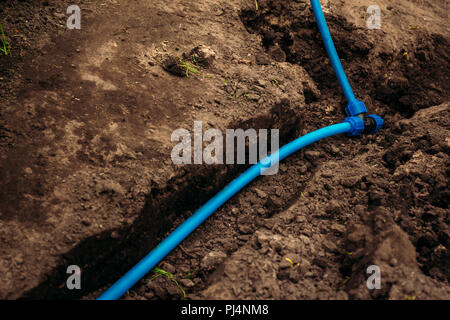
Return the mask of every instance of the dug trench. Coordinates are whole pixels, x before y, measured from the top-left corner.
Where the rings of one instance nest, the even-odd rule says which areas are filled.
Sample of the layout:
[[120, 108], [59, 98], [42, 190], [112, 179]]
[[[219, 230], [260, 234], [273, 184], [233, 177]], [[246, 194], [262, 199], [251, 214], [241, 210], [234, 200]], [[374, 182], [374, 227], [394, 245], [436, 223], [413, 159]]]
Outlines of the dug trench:
[[[64, 254], [62, 264], [50, 272], [47, 280], [37, 287], [24, 294], [23, 298], [34, 298], [45, 297], [49, 299], [78, 299], [92, 292], [117, 279], [117, 276], [124, 273], [161, 241], [163, 236], [176, 225], [187, 218], [196, 209], [224, 187], [228, 183], [246, 169], [246, 165], [202, 165], [200, 166], [185, 166], [171, 179], [163, 186], [152, 186], [148, 195], [143, 209], [133, 224], [125, 228], [114, 230], [108, 230], [85, 240], [70, 251]], [[241, 129], [246, 130], [250, 128], [280, 128], [280, 143], [287, 143], [297, 136], [301, 125], [301, 120], [293, 112], [289, 112], [289, 101], [280, 101], [280, 103], [272, 108], [268, 114], [248, 120], [244, 123], [230, 124], [229, 128]], [[67, 280], [66, 271], [68, 263], [80, 266], [83, 271], [82, 290], [61, 290]], [[250, 141], [246, 140], [246, 159], [249, 158]]]
[[[438, 34], [424, 30], [400, 31], [393, 17], [387, 30], [409, 39], [397, 45], [382, 45], [387, 32], [374, 32], [369, 35], [366, 28], [357, 27], [342, 14], [327, 13], [326, 17], [349, 78], [359, 97], [366, 102], [370, 112], [384, 116], [386, 128], [375, 136], [351, 140], [337, 138], [330, 142], [320, 142], [286, 161], [279, 176], [262, 178], [223, 208], [160, 265], [171, 272], [191, 299], [448, 299], [450, 295], [449, 278], [450, 274], [448, 189], [449, 115], [449, 73], [448, 34]], [[307, 70], [320, 92], [313, 90], [305, 92], [304, 123], [309, 131], [324, 126], [334, 114], [343, 114], [345, 102], [322, 44], [315, 20], [307, 1], [264, 1], [259, 1], [259, 10], [248, 8], [241, 11], [241, 18], [249, 32], [258, 34], [268, 55], [256, 59], [298, 64]], [[172, 279], [150, 275], [125, 296], [129, 299], [182, 299], [184, 294]], [[382, 290], [368, 290], [366, 268], [374, 264], [382, 268]], [[319, 107], [324, 104], [335, 106], [324, 113]]]

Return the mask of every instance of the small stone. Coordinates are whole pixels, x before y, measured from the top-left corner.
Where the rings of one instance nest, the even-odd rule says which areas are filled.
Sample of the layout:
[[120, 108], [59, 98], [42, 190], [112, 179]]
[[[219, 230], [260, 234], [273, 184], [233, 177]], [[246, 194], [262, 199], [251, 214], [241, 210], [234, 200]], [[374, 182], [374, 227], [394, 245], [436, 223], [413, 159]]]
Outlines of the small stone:
[[305, 150], [305, 155], [308, 160], [313, 161], [318, 160], [321, 155], [322, 154], [318, 151], [311, 150], [307, 150], [306, 152]]
[[212, 270], [218, 265], [223, 262], [223, 261], [227, 256], [224, 252], [218, 251], [211, 251], [205, 256], [203, 258], [201, 262], [201, 267], [206, 270], [208, 271]]
[[190, 288], [195, 286], [194, 282], [192, 280], [188, 279], [181, 279], [180, 282], [183, 287]]
[[267, 198], [268, 194], [263, 191], [259, 189], [255, 188], [255, 191], [258, 196], [259, 197], [263, 199]]
[[330, 252], [335, 252], [337, 251], [337, 247], [334, 242], [328, 240], [324, 240], [326, 241], [323, 241], [323, 246]]
[[262, 88], [266, 88], [266, 87], [268, 84], [269, 83], [265, 80], [264, 80], [261, 79], [257, 81], [258, 85], [262, 87]]
[[259, 54], [255, 56], [255, 60], [256, 64], [261, 65], [268, 65], [270, 64], [270, 60], [268, 56], [264, 54]]
[[340, 149], [334, 145], [331, 145], [330, 148], [331, 153], [335, 155], [339, 153], [340, 151]]
[[24, 260], [23, 261], [23, 256], [20, 254], [14, 258], [14, 262], [19, 265], [23, 264]]
[[299, 223], [303, 223], [307, 222], [307, 221], [306, 217], [302, 215], [298, 215], [297, 217], [296, 215], [296, 222]]
[[214, 60], [216, 55], [214, 51], [209, 47], [204, 45], [200, 45], [192, 50], [189, 54], [187, 58], [192, 61], [202, 66], [203, 67], [210, 67]]
[[354, 186], [360, 181], [359, 177], [355, 176], [351, 177], [352, 176], [344, 178], [341, 184], [346, 187], [349, 188], [353, 187]]
[[257, 102], [260, 98], [260, 96], [254, 93], [251, 93], [247, 95], [247, 97], [249, 100]]
[[331, 170], [325, 170], [325, 171], [321, 173], [321, 176], [325, 178], [332, 178], [334, 174], [333, 173]]
[[252, 233], [253, 229], [250, 225], [246, 224], [239, 224], [238, 227], [240, 233], [246, 235], [244, 234], [248, 234]]
[[307, 166], [305, 165], [300, 165], [298, 169], [299, 173], [301, 174], [305, 174], [307, 171]]
[[262, 216], [266, 215], [266, 210], [263, 208], [258, 208], [257, 211], [258, 214]]
[[178, 60], [174, 57], [168, 57], [163, 63], [163, 68], [168, 72], [174, 75], [181, 77], [186, 77], [186, 69], [181, 66]]
[[346, 230], [345, 226], [335, 223], [331, 226], [331, 230], [336, 233], [340, 235], [344, 234]]
[[161, 267], [161, 269], [162, 269], [167, 272], [173, 274], [176, 272], [176, 268], [172, 265], [166, 262], [164, 262]]
[[326, 213], [331, 214], [336, 214], [340, 212], [340, 205], [338, 201], [336, 200], [331, 200], [328, 204], [326, 208], [325, 209]]
[[114, 239], [118, 239], [120, 236], [118, 232], [117, 231], [113, 231], [111, 234], [111, 238]]
[[304, 244], [308, 245], [310, 242], [310, 241], [309, 237], [308, 237], [304, 235], [300, 235], [300, 239]]
[[279, 197], [283, 194], [282, 193], [283, 189], [281, 188], [276, 188], [275, 191], [275, 195]]

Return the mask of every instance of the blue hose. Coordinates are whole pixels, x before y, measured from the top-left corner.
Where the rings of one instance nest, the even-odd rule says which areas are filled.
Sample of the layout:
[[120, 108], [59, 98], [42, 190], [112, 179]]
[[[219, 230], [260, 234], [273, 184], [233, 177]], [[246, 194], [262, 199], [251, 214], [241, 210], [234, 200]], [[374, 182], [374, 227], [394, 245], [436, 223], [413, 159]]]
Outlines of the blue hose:
[[343, 122], [320, 129], [301, 137], [286, 145], [277, 151], [251, 167], [229, 184], [221, 191], [206, 203], [176, 229], [154, 249], [104, 293], [97, 300], [114, 300], [119, 298], [152, 269], [193, 231], [228, 200], [263, 172], [287, 157], [308, 145], [324, 138], [339, 134], [350, 132], [353, 125], [349, 122]]
[[323, 41], [325, 47], [334, 70], [348, 103], [346, 111], [349, 116], [355, 116], [362, 113], [367, 113], [367, 110], [363, 102], [356, 99], [340, 60], [326, 22], [319, 0], [311, 0], [312, 7]]

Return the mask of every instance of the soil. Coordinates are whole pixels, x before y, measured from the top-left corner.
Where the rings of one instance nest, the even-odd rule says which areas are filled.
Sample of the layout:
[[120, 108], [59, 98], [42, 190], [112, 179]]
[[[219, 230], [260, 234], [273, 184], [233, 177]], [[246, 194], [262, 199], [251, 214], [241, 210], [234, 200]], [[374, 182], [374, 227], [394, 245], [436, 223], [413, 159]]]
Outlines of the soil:
[[[170, 134], [179, 127], [192, 131], [194, 121], [203, 121], [203, 128], [280, 129], [282, 145], [303, 134], [343, 120], [345, 101], [330, 65], [308, 1], [258, 0], [258, 10], [252, 0], [212, 1], [78, 0], [82, 15], [81, 30], [69, 30], [66, 26], [68, 1], [0, 1], [1, 22], [11, 46], [11, 55], [0, 55], [0, 299], [94, 299], [219, 190], [246, 169], [246, 165], [173, 165], [170, 155], [174, 144]], [[382, 14], [382, 29], [368, 30], [366, 9], [372, 1], [346, 1], [321, 1], [336, 46], [356, 95], [365, 102], [370, 111], [385, 118], [385, 128], [375, 135], [352, 138], [337, 135], [308, 147], [281, 163], [278, 175], [261, 177], [228, 202], [158, 265], [175, 276], [171, 279], [151, 273], [126, 294], [123, 299], [450, 299], [449, 156], [449, 71], [447, 1], [378, 1]], [[82, 270], [82, 290], [68, 290], [65, 285], [68, 265], [79, 265]], [[381, 290], [367, 289], [367, 266], [378, 265], [381, 271]], [[182, 60], [198, 62], [188, 75], [175, 62]]]

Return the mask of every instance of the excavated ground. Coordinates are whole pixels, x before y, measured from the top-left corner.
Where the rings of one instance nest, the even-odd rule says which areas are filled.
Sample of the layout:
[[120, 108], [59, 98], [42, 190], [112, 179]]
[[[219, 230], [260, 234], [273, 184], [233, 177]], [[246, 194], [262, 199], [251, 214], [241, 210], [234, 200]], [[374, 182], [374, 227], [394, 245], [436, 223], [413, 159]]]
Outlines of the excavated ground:
[[[243, 166], [173, 165], [170, 156], [172, 131], [182, 127], [192, 131], [194, 121], [203, 121], [206, 128], [281, 128], [281, 145], [302, 134], [343, 120], [345, 102], [324, 49], [308, 1], [258, 0], [258, 11], [254, 1], [132, 1], [81, 1], [82, 30], [67, 30], [65, 8], [72, 3], [41, 1], [1, 1], [2, 24], [11, 43], [12, 56], [0, 56], [1, 97], [0, 122], [0, 298], [94, 298], [203, 203], [246, 168]], [[344, 136], [333, 137], [309, 147], [282, 163], [279, 174], [258, 179], [219, 210], [159, 265], [179, 282], [150, 274], [124, 296], [128, 299], [183, 299], [182, 288], [190, 299], [450, 299], [450, 240], [448, 200], [449, 128], [449, 42], [446, 1], [377, 1], [382, 11], [382, 29], [370, 31], [366, 26], [368, 1], [322, 1], [335, 43], [357, 96], [366, 102], [369, 111], [385, 117], [386, 129], [376, 135], [351, 139]], [[199, 68], [201, 73], [185, 77], [166, 62], [186, 55], [199, 45], [214, 53], [212, 63]], [[73, 264], [82, 267], [82, 291], [65, 289], [66, 267]], [[377, 264], [381, 270], [382, 290], [366, 289], [366, 267]]]

